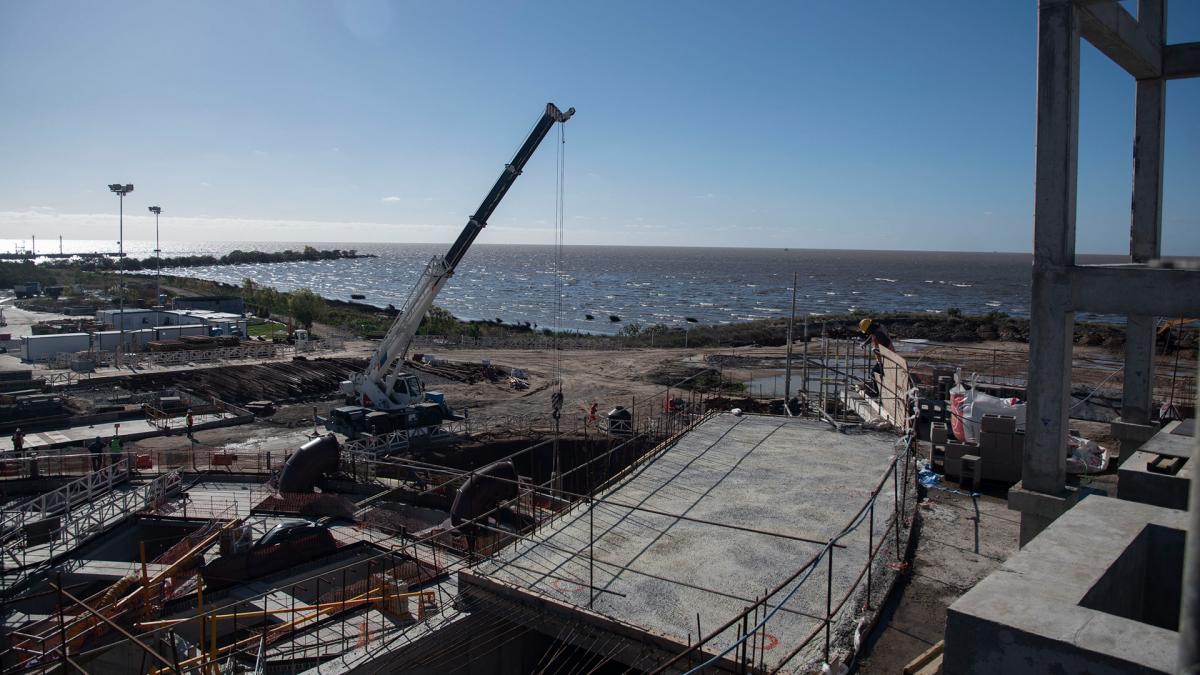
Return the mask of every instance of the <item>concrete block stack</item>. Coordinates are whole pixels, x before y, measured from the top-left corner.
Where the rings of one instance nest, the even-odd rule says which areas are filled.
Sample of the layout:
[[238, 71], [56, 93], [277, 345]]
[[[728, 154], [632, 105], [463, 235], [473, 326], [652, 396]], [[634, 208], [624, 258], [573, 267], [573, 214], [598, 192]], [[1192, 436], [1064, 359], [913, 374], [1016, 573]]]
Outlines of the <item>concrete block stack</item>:
[[[980, 458], [983, 480], [1010, 483], [1021, 480], [1024, 445], [1024, 433], [1017, 431], [1015, 418], [1007, 415], [986, 415], [982, 418], [979, 445], [961, 443], [951, 438], [946, 441], [944, 459], [944, 474], [956, 478], [961, 476], [963, 455], [974, 455]], [[935, 454], [938, 445], [934, 442]]]

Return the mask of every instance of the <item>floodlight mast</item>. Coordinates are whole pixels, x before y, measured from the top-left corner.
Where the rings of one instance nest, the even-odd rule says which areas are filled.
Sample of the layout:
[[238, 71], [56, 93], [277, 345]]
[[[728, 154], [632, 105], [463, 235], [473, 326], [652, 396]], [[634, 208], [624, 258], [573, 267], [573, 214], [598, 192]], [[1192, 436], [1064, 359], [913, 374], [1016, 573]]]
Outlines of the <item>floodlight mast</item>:
[[147, 209], [155, 215], [156, 233], [156, 247], [154, 251], [156, 262], [156, 288], [155, 305], [161, 305], [160, 265], [160, 258], [159, 221], [159, 216], [162, 210], [160, 206], [151, 206]]
[[123, 246], [123, 197], [134, 190], [134, 184], [123, 184], [115, 183], [108, 186], [111, 191], [119, 196], [119, 239], [118, 264], [120, 268], [119, 303], [119, 343], [115, 352], [117, 364], [121, 365], [123, 360], [122, 356], [124, 351], [124, 316], [125, 270], [122, 262], [124, 257]]

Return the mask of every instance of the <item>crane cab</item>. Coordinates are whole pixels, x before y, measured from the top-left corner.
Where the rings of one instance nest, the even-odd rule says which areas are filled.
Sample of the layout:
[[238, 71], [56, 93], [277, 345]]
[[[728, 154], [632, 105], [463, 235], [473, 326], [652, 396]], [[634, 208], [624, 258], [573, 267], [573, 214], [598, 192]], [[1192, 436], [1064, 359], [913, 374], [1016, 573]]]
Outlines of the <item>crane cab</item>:
[[403, 376], [398, 376], [393, 384], [392, 391], [393, 398], [401, 398], [406, 397], [411, 401], [418, 401], [422, 400], [424, 393], [423, 385], [418, 377], [414, 375], [407, 375]]

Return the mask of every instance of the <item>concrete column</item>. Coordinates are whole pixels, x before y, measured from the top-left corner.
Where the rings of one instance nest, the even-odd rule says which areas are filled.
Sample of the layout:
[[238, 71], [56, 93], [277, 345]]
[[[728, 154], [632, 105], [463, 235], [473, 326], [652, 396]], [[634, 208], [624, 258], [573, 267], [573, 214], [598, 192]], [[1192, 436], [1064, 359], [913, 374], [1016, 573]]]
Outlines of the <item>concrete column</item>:
[[[1179, 628], [1180, 639], [1177, 665], [1179, 673], [1200, 673], [1200, 477], [1193, 473], [1189, 488], [1188, 529], [1185, 540], [1184, 563]], [[1200, 456], [1200, 433], [1197, 433], [1191, 462]], [[1200, 369], [1197, 375], [1197, 400], [1200, 400]]]
[[1124, 381], [1121, 414], [1122, 421], [1138, 424], [1149, 424], [1153, 405], [1152, 392], [1154, 380], [1155, 322], [1153, 317], [1138, 315], [1127, 316]]
[[[1133, 262], [1144, 263], [1161, 256], [1161, 224], [1164, 142], [1165, 81], [1161, 79], [1146, 79], [1136, 81], [1133, 151], [1133, 183], [1132, 188], [1130, 254]], [[1155, 328], [1153, 316], [1131, 315], [1127, 319], [1123, 396], [1120, 423], [1114, 430], [1120, 445], [1120, 461], [1124, 460], [1144, 442], [1145, 430], [1137, 430], [1132, 434], [1123, 433], [1123, 425], [1150, 425], [1153, 404]], [[1161, 45], [1165, 34], [1164, 0], [1138, 0], [1138, 24], [1152, 43]]]
[[[1069, 269], [1075, 264], [1080, 25], [1075, 0], [1040, 0], [1038, 7], [1038, 32], [1034, 239], [1026, 442], [1021, 483], [1010, 492], [1009, 505], [1022, 513], [1022, 546], [1065, 509], [1065, 446], [1068, 429], [1067, 415], [1070, 392], [1074, 317], [1072, 305]], [[1042, 495], [1053, 504], [1042, 504]]]
[[1070, 303], [1070, 278], [1066, 270], [1075, 263], [1080, 28], [1074, 0], [1041, 0], [1038, 11], [1037, 116], [1035, 187], [1033, 292], [1032, 299], [1026, 448], [1023, 472], [1024, 488], [1057, 495], [1065, 481], [1065, 458], [1062, 454], [1067, 432], [1066, 415], [1070, 391], [1070, 372], [1074, 317]]

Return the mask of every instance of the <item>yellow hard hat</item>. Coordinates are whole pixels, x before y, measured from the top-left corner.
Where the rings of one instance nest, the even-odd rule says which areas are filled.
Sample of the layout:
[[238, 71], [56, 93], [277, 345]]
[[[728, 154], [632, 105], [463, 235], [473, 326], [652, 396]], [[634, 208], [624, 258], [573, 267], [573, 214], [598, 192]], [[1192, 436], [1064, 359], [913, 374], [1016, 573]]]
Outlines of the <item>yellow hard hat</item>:
[[858, 324], [861, 332], [867, 332], [873, 321], [869, 318], [864, 318]]

